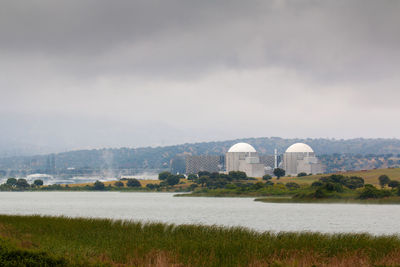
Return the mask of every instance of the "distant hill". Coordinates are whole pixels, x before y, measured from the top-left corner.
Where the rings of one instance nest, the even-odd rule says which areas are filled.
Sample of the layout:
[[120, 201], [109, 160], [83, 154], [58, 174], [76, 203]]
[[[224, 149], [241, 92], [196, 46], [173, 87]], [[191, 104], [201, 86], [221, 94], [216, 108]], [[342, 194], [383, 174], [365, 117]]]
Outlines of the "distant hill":
[[[362, 139], [364, 138], [342, 140], [332, 139], [287, 139], [275, 137], [269, 138], [250, 138], [225, 141], [197, 143], [160, 147], [126, 148], [84, 150], [65, 152], [56, 154], [33, 156], [0, 158], [0, 169], [3, 173], [12, 170], [23, 170], [28, 173], [37, 172], [52, 172], [69, 169], [73, 173], [75, 169], [88, 170], [127, 169], [135, 171], [157, 170], [168, 169], [173, 158], [179, 155], [189, 154], [196, 155], [206, 154], [215, 155], [223, 154], [228, 150], [230, 146], [238, 142], [247, 142], [253, 145], [260, 154], [273, 154], [273, 150], [277, 148], [279, 153], [283, 153], [287, 147], [296, 142], [303, 142], [308, 144], [313, 148], [317, 155], [351, 154], [361, 158], [369, 154], [380, 155], [387, 154], [400, 155], [400, 139]], [[330, 166], [330, 170], [334, 170], [336, 166]]]

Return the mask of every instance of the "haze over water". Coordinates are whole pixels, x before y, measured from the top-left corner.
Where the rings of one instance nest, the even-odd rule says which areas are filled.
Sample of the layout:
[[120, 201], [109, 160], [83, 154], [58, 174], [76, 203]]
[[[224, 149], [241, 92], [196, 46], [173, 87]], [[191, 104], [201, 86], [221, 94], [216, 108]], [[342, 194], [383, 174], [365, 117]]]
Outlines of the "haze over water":
[[252, 198], [181, 198], [173, 197], [174, 193], [133, 193], [99, 192], [4, 192], [0, 196], [0, 214], [16, 214], [27, 215], [33, 214], [57, 216], [106, 218], [127, 220], [161, 222], [179, 224], [196, 224], [234, 226], [241, 226], [260, 231], [308, 231], [330, 233], [347, 232], [345, 233], [364, 232], [378, 235], [389, 234], [400, 234], [398, 223], [400, 219], [400, 205], [371, 205], [349, 204], [283, 204], [255, 202]]

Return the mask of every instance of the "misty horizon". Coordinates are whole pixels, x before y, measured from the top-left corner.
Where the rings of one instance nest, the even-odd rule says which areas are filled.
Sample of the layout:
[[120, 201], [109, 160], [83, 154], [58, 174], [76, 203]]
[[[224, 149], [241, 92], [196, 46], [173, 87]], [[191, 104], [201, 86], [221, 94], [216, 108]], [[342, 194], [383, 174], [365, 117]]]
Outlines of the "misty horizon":
[[[312, 143], [320, 141], [326, 141], [339, 144], [352, 143], [353, 140], [356, 144], [360, 142], [365, 144], [369, 141], [370, 145], [374, 146], [373, 143], [381, 143], [381, 152], [377, 152], [377, 154], [388, 154], [392, 153], [388, 146], [395, 146], [391, 149], [397, 150], [400, 139], [396, 138], [365, 138], [361, 137], [344, 139], [346, 138], [285, 138], [272, 136], [270, 137], [250, 137], [220, 140], [210, 140], [194, 142], [177, 143], [169, 144], [159, 144], [144, 146], [139, 146], [135, 147], [131, 146], [114, 146], [82, 147], [59, 150], [54, 149], [52, 150], [48, 147], [31, 146], [31, 147], [14, 148], [14, 150], [7, 150], [3, 148], [0, 155], [0, 158], [24, 157], [41, 156], [53, 154], [58, 154], [83, 151], [119, 150], [124, 149], [136, 150], [147, 149], [165, 149], [177, 147], [187, 147], [210, 144], [215, 144], [220, 147], [239, 142], [248, 142], [253, 143], [262, 140], [267, 140], [272, 143], [277, 144], [270, 148], [261, 147], [264, 152], [267, 151], [267, 154], [272, 154], [274, 148], [280, 147], [280, 153], [283, 153], [285, 147], [281, 147], [278, 143], [283, 141], [288, 146], [295, 143], [300, 142]], [[338, 151], [328, 152], [327, 151], [323, 153], [342, 153]], [[354, 145], [349, 145], [350, 150], [355, 149]], [[343, 151], [343, 153], [356, 153], [354, 152], [347, 152]], [[375, 154], [372, 150], [370, 153]], [[227, 151], [229, 147], [225, 147]]]

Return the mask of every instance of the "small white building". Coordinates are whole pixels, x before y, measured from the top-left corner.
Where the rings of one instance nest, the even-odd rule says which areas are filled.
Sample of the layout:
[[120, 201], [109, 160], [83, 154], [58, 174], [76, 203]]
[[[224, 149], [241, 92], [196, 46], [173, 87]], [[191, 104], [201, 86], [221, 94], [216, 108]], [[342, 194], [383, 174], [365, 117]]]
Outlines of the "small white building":
[[230, 148], [226, 154], [226, 170], [229, 174], [230, 171], [241, 171], [245, 172], [247, 176], [252, 177], [262, 177], [265, 172], [264, 168], [264, 164], [260, 163], [260, 159], [258, 154], [254, 147], [249, 144], [245, 143], [237, 143]]
[[315, 155], [315, 154], [312, 148], [306, 144], [302, 143], [295, 143], [289, 147], [286, 151], [283, 156], [283, 168], [286, 172], [286, 175], [296, 175], [303, 172], [309, 174], [317, 174], [323, 172], [323, 166]]

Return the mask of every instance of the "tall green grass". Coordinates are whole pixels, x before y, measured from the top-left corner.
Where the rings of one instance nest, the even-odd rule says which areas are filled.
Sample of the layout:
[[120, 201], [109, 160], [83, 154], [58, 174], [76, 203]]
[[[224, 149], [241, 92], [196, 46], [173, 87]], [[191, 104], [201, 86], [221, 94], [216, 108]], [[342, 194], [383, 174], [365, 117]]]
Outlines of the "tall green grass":
[[400, 238], [396, 236], [373, 236], [366, 234], [338, 234], [332, 235], [316, 233], [261, 233], [242, 228], [228, 228], [213, 226], [187, 225], [171, 225], [159, 223], [146, 223], [119, 221], [103, 219], [75, 219], [60, 217], [20, 216], [10, 216], [0, 215], [0, 235], [19, 247], [24, 247], [31, 250], [46, 251], [51, 257], [63, 257], [72, 264], [88, 265], [93, 264], [140, 266], [152, 266], [180, 264], [182, 266], [266, 266], [272, 264], [286, 266], [297, 266], [317, 264], [334, 264], [338, 261], [351, 259], [356, 260], [361, 259], [371, 265], [391, 262], [396, 259], [400, 265]]
[[50, 256], [45, 252], [35, 252], [25, 249], [18, 248], [3, 239], [0, 239], [0, 266], [28, 266], [57, 267], [61, 267], [68, 266], [68, 262], [61, 257], [56, 257]]

